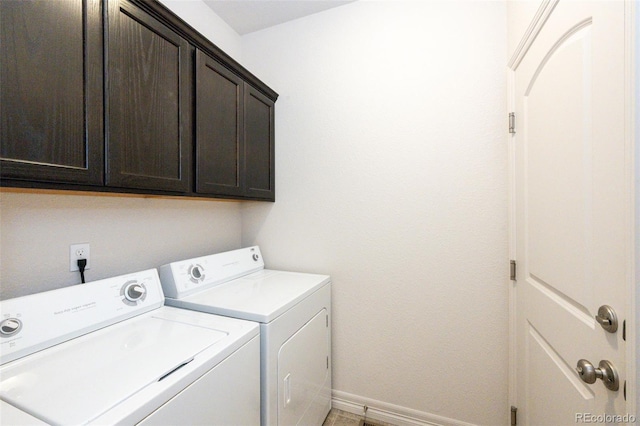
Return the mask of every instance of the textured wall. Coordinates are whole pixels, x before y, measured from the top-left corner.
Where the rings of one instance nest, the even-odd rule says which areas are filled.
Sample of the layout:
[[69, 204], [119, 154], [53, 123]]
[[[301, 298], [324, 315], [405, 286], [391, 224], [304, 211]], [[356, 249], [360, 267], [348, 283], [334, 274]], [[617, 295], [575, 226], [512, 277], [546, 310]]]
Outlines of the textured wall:
[[[0, 193], [0, 298], [5, 299], [79, 283], [78, 272], [69, 272], [69, 244], [90, 242], [92, 268], [86, 271], [86, 280], [94, 280], [157, 266], [175, 260], [239, 248], [241, 239], [241, 222], [240, 203], [234, 202], [134, 197], [17, 193]], [[232, 30], [200, 0], [180, 1], [165, 0], [172, 10], [212, 40], [236, 59], [241, 56], [239, 36]]]
[[91, 269], [85, 272], [86, 280], [90, 281], [158, 266], [172, 261], [240, 247], [241, 221], [239, 202], [231, 202], [107, 196], [0, 193], [0, 298], [5, 299], [80, 283], [79, 272], [69, 272], [69, 244], [89, 242], [91, 250]]
[[242, 245], [260, 244], [269, 267], [331, 274], [334, 279], [334, 389], [427, 413], [480, 424], [507, 423], [507, 284], [505, 80], [506, 35], [503, 2], [449, 2], [361, 1], [243, 37], [241, 51], [236, 36], [215, 18], [196, 1], [161, 0], [281, 94], [276, 106], [277, 200], [275, 204], [32, 194], [0, 194], [0, 275], [3, 299], [76, 282], [77, 275], [67, 271], [69, 243], [91, 242], [93, 268], [86, 274], [93, 279], [157, 265], [171, 260], [239, 247], [242, 234]]
[[260, 244], [268, 267], [332, 274], [334, 280], [333, 365], [335, 390], [431, 414], [479, 424], [507, 424], [508, 308], [506, 82], [506, 19], [504, 2], [472, 2], [360, 1], [243, 37], [243, 63], [281, 94], [276, 106], [276, 204], [243, 204], [243, 245]]

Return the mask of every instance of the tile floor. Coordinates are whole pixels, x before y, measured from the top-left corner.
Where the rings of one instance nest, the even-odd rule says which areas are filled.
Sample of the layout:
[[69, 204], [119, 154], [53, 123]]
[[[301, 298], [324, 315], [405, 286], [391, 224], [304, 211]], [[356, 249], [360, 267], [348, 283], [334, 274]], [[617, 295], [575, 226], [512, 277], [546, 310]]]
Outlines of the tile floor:
[[[365, 417], [336, 409], [331, 409], [328, 415], [323, 424], [323, 426], [359, 426], [360, 422]], [[372, 420], [372, 424], [383, 426], [394, 426], [394, 425], [375, 420]]]

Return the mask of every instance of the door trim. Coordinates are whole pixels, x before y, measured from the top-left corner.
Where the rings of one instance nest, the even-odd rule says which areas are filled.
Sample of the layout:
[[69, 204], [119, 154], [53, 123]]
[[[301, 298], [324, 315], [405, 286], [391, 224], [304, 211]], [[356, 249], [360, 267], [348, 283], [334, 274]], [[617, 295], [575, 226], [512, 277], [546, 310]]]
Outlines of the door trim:
[[637, 1], [625, 0], [625, 143], [627, 154], [627, 168], [628, 220], [629, 226], [632, 231], [628, 236], [628, 251], [630, 268], [629, 272], [627, 294], [627, 310], [629, 319], [626, 332], [627, 350], [627, 376], [636, 380], [627, 380], [627, 406], [630, 412], [636, 413], [640, 405], [640, 395], [638, 391], [640, 387], [640, 360], [636, 359], [640, 350], [637, 330], [640, 326], [640, 311], [637, 307], [640, 295], [640, 261], [638, 257], [640, 253], [640, 186], [636, 184], [640, 179], [640, 92], [640, 86], [637, 82], [640, 77], [640, 55], [636, 54], [640, 46], [640, 6]]
[[540, 31], [560, 0], [543, 0], [541, 3], [539, 8], [522, 38], [515, 51], [508, 62], [508, 68], [514, 71], [518, 67], [521, 61], [524, 57], [535, 40]]
[[[640, 405], [640, 378], [637, 373], [640, 372], [640, 361], [636, 357], [639, 352], [637, 331], [640, 326], [640, 309], [636, 308], [636, 303], [640, 298], [640, 258], [640, 185], [635, 184], [640, 181], [640, 84], [636, 83], [640, 78], [640, 55], [635, 53], [640, 49], [640, 6], [634, 0], [625, 0], [625, 106], [624, 110], [626, 173], [626, 221], [629, 232], [625, 243], [628, 269], [626, 273], [627, 317], [626, 349], [625, 358], [627, 376], [626, 405], [628, 413], [637, 415], [637, 409]], [[507, 64], [507, 101], [508, 111], [515, 111], [515, 72], [551, 14], [560, 0], [542, 0], [539, 8]], [[508, 158], [509, 163], [508, 174], [508, 219], [509, 257], [505, 261], [505, 272], [508, 259], [518, 259], [516, 249], [516, 189], [515, 146], [518, 139], [517, 134], [509, 135]], [[508, 273], [504, 273], [509, 291], [509, 369], [508, 398], [509, 406], [505, 407], [505, 414], [511, 405], [516, 405], [517, 400], [516, 373], [516, 281], [510, 281]]]

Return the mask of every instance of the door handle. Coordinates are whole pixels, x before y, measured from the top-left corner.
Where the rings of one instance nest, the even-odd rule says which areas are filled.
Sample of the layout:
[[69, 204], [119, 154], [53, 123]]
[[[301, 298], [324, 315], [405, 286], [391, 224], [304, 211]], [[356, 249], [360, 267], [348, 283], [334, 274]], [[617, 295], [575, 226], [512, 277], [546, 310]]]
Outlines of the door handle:
[[596, 321], [601, 325], [603, 329], [610, 333], [615, 333], [618, 328], [618, 323], [617, 316], [614, 310], [611, 306], [607, 305], [603, 305], [598, 309], [598, 313], [595, 317]]
[[291, 400], [291, 375], [289, 372], [284, 379], [284, 408], [285, 408], [290, 404]]
[[599, 364], [599, 368], [595, 368], [588, 360], [582, 359], [577, 362], [576, 370], [580, 378], [587, 384], [592, 384], [596, 382], [596, 379], [601, 379], [607, 389], [614, 391], [619, 390], [619, 377], [616, 369], [610, 361], [605, 360], [601, 360]]

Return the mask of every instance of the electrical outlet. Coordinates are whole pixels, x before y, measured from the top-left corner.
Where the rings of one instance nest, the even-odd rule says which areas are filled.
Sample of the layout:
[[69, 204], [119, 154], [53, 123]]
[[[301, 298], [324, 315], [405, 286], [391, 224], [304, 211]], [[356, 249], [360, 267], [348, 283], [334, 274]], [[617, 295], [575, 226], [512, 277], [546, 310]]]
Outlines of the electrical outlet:
[[70, 245], [69, 259], [70, 259], [69, 267], [71, 272], [79, 270], [77, 263], [77, 259], [86, 259], [87, 263], [85, 269], [90, 269], [90, 247], [89, 243], [83, 243], [81, 244], [74, 244]]

